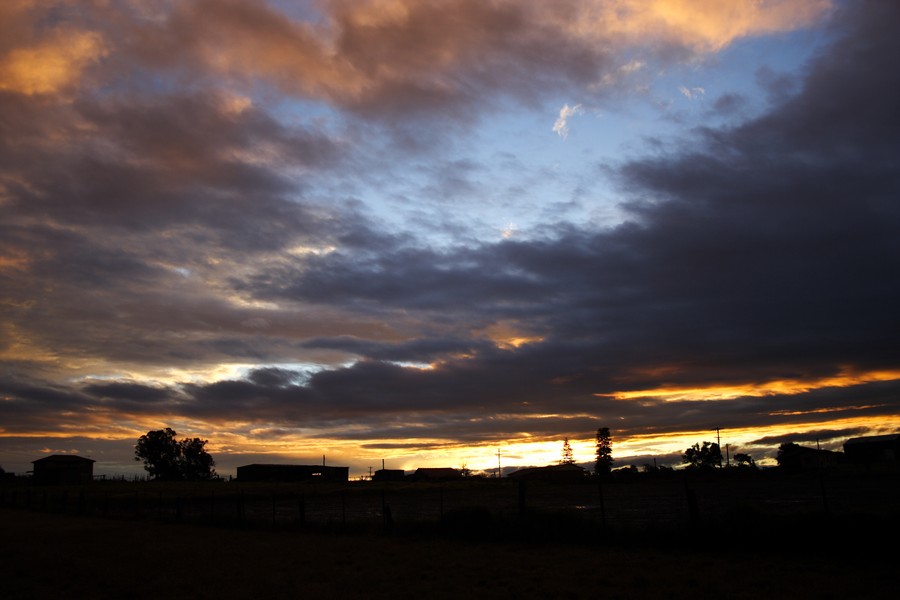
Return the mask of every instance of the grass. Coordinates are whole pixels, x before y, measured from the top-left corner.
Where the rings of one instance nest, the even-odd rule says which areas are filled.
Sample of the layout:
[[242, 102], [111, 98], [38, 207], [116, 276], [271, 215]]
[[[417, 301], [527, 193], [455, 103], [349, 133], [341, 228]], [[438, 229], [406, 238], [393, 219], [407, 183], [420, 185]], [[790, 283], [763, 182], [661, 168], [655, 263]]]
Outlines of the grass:
[[854, 540], [837, 536], [830, 548], [810, 548], [801, 540], [773, 539], [771, 548], [743, 548], [741, 539], [710, 538], [705, 545], [669, 543], [665, 545], [512, 543], [376, 534], [322, 534], [221, 528], [195, 525], [107, 519], [2, 508], [0, 514], [0, 596], [6, 600], [33, 598], [367, 598], [650, 598], [836, 598], [895, 598], [898, 582], [893, 553], [869, 552], [870, 546], [854, 546]]

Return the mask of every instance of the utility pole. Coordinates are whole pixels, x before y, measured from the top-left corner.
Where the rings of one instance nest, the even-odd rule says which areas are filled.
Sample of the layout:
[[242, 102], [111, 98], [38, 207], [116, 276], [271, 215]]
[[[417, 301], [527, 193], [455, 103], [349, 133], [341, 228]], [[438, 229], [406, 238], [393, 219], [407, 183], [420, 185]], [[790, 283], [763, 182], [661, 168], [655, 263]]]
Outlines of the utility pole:
[[498, 464], [497, 479], [501, 478], [501, 464], [500, 460], [501, 452], [499, 448], [497, 452], [498, 460]]
[[717, 446], [719, 449], [719, 468], [723, 467], [722, 466], [721, 459], [721, 446], [720, 433], [720, 429], [716, 427], [717, 437]]
[[726, 467], [730, 467], [730, 444], [726, 443]]

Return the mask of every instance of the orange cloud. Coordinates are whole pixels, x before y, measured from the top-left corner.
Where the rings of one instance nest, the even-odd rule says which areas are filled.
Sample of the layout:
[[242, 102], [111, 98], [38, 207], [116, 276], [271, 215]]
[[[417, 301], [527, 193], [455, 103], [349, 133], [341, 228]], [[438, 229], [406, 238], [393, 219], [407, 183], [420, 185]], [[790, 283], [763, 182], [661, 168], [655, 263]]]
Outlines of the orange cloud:
[[95, 32], [75, 31], [56, 32], [52, 38], [30, 46], [13, 49], [0, 58], [0, 89], [12, 91], [28, 95], [53, 94], [77, 82], [84, 68], [107, 53], [101, 36]]
[[832, 6], [832, 0], [731, 0], [724, 2], [718, 0], [619, 0], [587, 3], [576, 23], [576, 31], [587, 37], [592, 35], [617, 34], [638, 42], [654, 37], [658, 40], [668, 40], [682, 44], [697, 52], [714, 52], [743, 37], [783, 32], [809, 26], [824, 16]]
[[811, 380], [779, 380], [760, 383], [752, 383], [728, 386], [717, 385], [702, 387], [687, 387], [673, 386], [631, 391], [615, 392], [611, 394], [596, 394], [600, 396], [611, 396], [618, 400], [630, 400], [642, 398], [659, 398], [668, 402], [726, 400], [750, 396], [765, 396], [779, 394], [785, 395], [798, 394], [825, 387], [847, 387], [871, 382], [900, 380], [900, 371], [876, 371], [859, 373], [847, 371], [836, 376]]
[[[325, 4], [324, 20], [317, 24], [296, 20], [265, 5], [235, 0], [214, 2], [202, 1], [177, 5], [167, 27], [173, 47], [217, 74], [245, 80], [264, 80], [289, 93], [360, 106], [375, 102], [408, 102], [416, 99], [438, 101], [441, 97], [464, 93], [463, 80], [474, 78], [488, 85], [516, 86], [515, 69], [552, 72], [568, 68], [579, 74], [622, 66], [604, 62], [619, 51], [645, 45], [675, 44], [697, 52], [714, 52], [743, 37], [788, 31], [810, 25], [825, 15], [832, 0], [733, 0], [729, 2], [676, 0], [618, 0], [614, 1], [523, 3], [516, 1], [446, 0], [438, 2], [411, 0], [335, 1]], [[577, 58], [594, 62], [580, 66], [568, 64]], [[153, 53], [173, 52], [159, 45]], [[150, 35], [144, 43], [154, 44]]]
[[526, 331], [519, 325], [512, 321], [501, 321], [474, 333], [484, 335], [490, 339], [498, 348], [509, 349], [517, 348], [527, 344], [538, 343], [543, 341], [544, 337]]
[[265, 4], [240, 0], [177, 2], [167, 16], [100, 4], [92, 6], [118, 28], [105, 35], [78, 27], [74, 20], [52, 28], [44, 25], [42, 5], [28, 2], [10, 2], [0, 9], [4, 42], [0, 42], [0, 88], [30, 95], [54, 94], [78, 82], [86, 67], [115, 49], [157, 64], [183, 64], [242, 80], [264, 80], [289, 93], [352, 105], [437, 100], [465, 92], [467, 78], [497, 86], [517, 86], [516, 71], [524, 69], [551, 77], [555, 71], [570, 69], [578, 78], [621, 67], [615, 60], [618, 51], [645, 45], [676, 44], [698, 52], [714, 52], [742, 37], [783, 32], [812, 24], [826, 14], [833, 0], [608, 0], [523, 3], [513, 0], [449, 0], [333, 1], [322, 5], [325, 11], [320, 22], [298, 20]]

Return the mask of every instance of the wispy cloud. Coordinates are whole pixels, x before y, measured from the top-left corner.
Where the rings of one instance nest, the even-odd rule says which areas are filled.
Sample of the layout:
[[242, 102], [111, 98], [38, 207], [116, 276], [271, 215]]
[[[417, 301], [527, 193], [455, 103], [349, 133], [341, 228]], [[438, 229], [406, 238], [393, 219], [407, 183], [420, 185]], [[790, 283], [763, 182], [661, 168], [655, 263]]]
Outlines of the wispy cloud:
[[681, 94], [690, 100], [697, 100], [701, 98], [705, 95], [705, 89], [701, 87], [693, 87], [689, 88], [685, 86], [680, 86], [678, 89]]
[[568, 137], [569, 129], [568, 122], [570, 118], [583, 112], [581, 104], [577, 104], [571, 107], [566, 103], [559, 111], [559, 115], [553, 126], [552, 131], [558, 134], [561, 138], [565, 139]]

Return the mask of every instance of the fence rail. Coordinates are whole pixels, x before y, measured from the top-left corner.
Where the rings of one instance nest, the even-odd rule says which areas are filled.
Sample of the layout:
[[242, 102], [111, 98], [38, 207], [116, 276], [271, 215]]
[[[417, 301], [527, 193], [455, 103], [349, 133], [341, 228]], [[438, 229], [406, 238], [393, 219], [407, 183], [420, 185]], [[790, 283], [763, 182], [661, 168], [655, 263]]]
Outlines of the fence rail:
[[354, 482], [345, 485], [301, 484], [259, 484], [224, 482], [167, 484], [151, 482], [95, 482], [83, 486], [44, 487], [21, 483], [0, 484], [0, 506], [91, 516], [280, 529], [426, 529], [437, 525], [456, 533], [483, 532], [502, 524], [538, 524], [560, 528], [595, 528], [610, 532], [683, 531], [687, 528], [714, 527], [749, 524], [762, 520], [828, 515], [867, 515], [896, 518], [900, 510], [900, 477], [896, 474], [883, 475], [805, 473], [789, 477], [756, 475], [743, 477], [676, 477], [562, 485], [508, 480], [422, 484]]

